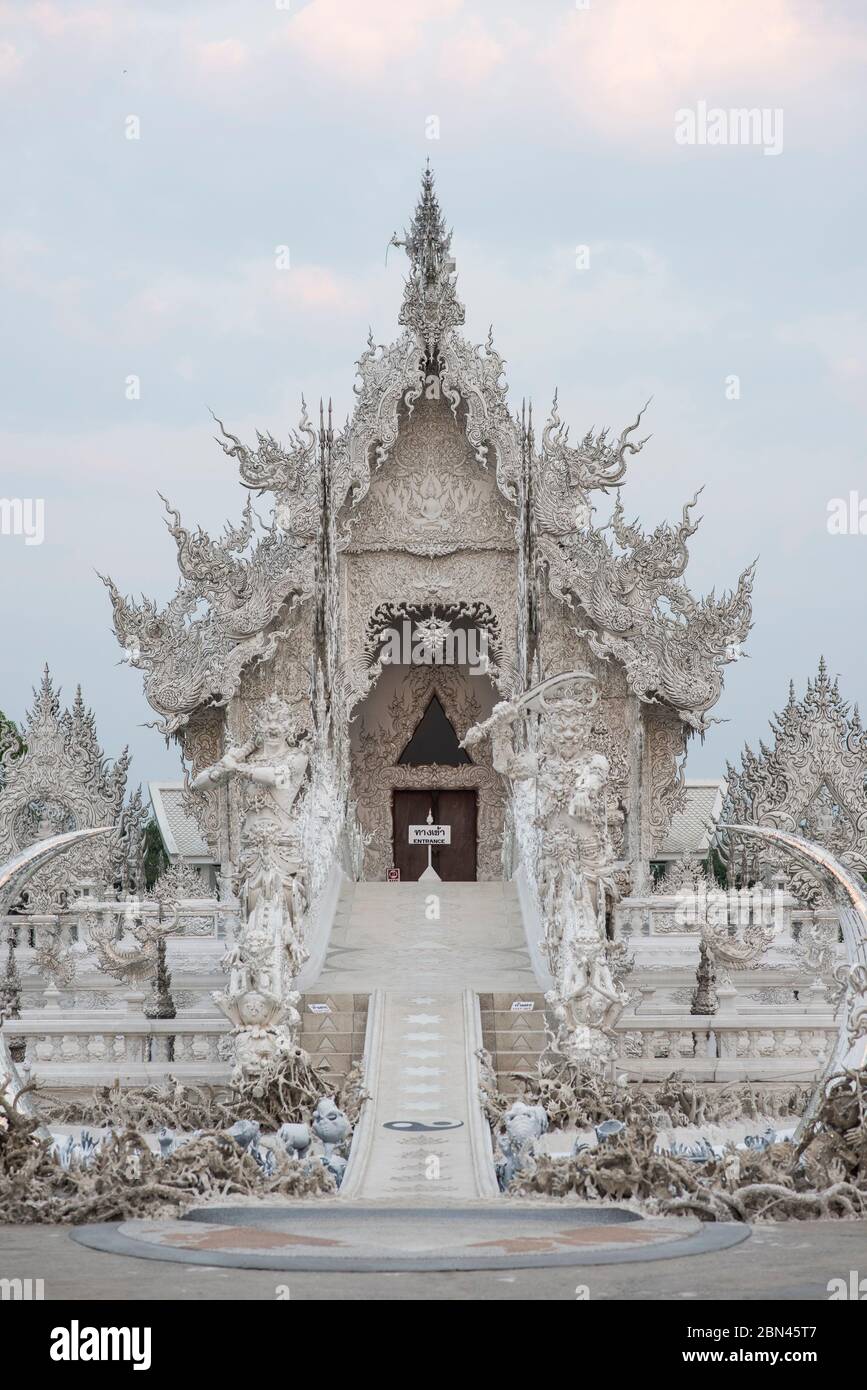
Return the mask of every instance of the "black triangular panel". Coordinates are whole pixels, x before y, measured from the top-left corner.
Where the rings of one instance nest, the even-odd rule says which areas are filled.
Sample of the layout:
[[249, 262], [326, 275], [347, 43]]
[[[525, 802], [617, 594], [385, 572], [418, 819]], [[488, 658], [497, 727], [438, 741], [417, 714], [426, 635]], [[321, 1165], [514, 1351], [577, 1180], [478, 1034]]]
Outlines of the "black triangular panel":
[[438, 696], [433, 695], [411, 738], [398, 758], [398, 765], [430, 765], [455, 766], [471, 764], [472, 760], [466, 751], [460, 747], [456, 731], [447, 717]]

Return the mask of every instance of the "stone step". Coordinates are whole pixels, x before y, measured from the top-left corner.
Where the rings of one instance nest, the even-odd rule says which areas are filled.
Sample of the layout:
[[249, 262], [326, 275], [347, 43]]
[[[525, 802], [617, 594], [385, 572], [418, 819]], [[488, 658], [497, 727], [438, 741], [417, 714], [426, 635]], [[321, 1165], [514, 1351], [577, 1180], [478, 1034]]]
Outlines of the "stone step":
[[[313, 1066], [328, 1072], [338, 1083], [362, 1059], [367, 1025], [369, 996], [365, 994], [350, 994], [306, 992], [298, 1005], [302, 1020], [298, 1044], [309, 1054]], [[319, 1011], [322, 1006], [328, 1009], [327, 1013]]]

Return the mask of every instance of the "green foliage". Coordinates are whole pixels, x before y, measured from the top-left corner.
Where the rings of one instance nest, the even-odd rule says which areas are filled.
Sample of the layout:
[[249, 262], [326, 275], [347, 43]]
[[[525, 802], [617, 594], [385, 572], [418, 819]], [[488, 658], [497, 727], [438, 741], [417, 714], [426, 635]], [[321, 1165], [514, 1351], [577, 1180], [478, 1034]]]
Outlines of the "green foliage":
[[720, 887], [726, 888], [728, 884], [727, 866], [717, 846], [711, 845], [706, 863], [706, 868]]
[[156, 819], [150, 818], [144, 827], [143, 840], [144, 849], [143, 854], [146, 890], [150, 891], [161, 874], [169, 865], [169, 857], [166, 851]]

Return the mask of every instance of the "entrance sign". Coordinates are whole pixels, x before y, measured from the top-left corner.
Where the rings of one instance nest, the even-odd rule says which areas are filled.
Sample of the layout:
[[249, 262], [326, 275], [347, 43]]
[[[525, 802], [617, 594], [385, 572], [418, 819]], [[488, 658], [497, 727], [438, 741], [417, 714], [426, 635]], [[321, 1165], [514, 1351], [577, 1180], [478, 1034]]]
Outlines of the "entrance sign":
[[[389, 866], [400, 867], [401, 882], [418, 881], [427, 864], [429, 851], [436, 871], [443, 881], [463, 882], [474, 881], [477, 876], [477, 807], [478, 789], [401, 789], [392, 792], [392, 831], [389, 857], [382, 860], [381, 877], [384, 881]], [[429, 839], [426, 833], [418, 843], [410, 832], [414, 827], [424, 827], [429, 832], [442, 825], [450, 836], [445, 843], [439, 842], [435, 830]]]
[[426, 825], [409, 825], [409, 844], [426, 844], [428, 860], [427, 867], [419, 877], [419, 881], [431, 880], [439, 882], [441, 877], [433, 867], [432, 858], [433, 846], [450, 845], [450, 826], [442, 826], [434, 823], [433, 806], [426, 817]]
[[451, 844], [451, 825], [424, 824], [426, 825], [409, 825], [409, 843], [418, 845], [439, 846]]

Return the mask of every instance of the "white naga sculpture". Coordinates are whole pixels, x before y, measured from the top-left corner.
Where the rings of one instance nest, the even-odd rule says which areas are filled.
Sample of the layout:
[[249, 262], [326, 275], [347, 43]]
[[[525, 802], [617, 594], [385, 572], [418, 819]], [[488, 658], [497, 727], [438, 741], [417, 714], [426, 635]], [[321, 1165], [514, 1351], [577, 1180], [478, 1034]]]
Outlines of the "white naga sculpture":
[[301, 937], [301, 921], [306, 906], [300, 850], [300, 829], [296, 803], [309, 765], [306, 736], [296, 728], [288, 705], [274, 693], [255, 712], [254, 737], [243, 746], [230, 748], [218, 762], [203, 770], [192, 782], [193, 791], [231, 782], [240, 787], [243, 810], [240, 854], [235, 887], [240, 899], [241, 927], [224, 960], [230, 980], [226, 991], [214, 995], [215, 1001], [235, 1025], [236, 1080], [256, 1074], [295, 1049], [295, 1034], [300, 1021], [293, 982], [307, 956]]
[[847, 954], [847, 963], [835, 972], [838, 983], [845, 988], [838, 1036], [810, 1102], [802, 1117], [795, 1135], [796, 1143], [817, 1113], [820, 1104], [829, 1089], [851, 1075], [862, 1076], [867, 1069], [867, 893], [862, 879], [825, 847], [798, 835], [770, 827], [723, 822], [719, 829], [760, 839], [782, 847], [791, 855], [815, 868], [837, 898], [846, 905], [839, 907], [838, 920]]
[[[548, 962], [555, 984], [546, 996], [558, 1021], [558, 1046], [568, 1058], [582, 1065], [601, 1066], [613, 1056], [612, 1032], [628, 998], [613, 978], [607, 954], [606, 905], [617, 898], [604, 796], [609, 769], [607, 758], [593, 751], [590, 712], [598, 696], [595, 687], [586, 685], [580, 698], [563, 693], [566, 686], [592, 680], [585, 672], [568, 672], [541, 683], [515, 701], [500, 701], [487, 721], [469, 730], [463, 743], [471, 748], [487, 735], [492, 737], [494, 768], [513, 781], [535, 781], [538, 858], [536, 874]], [[525, 720], [539, 715], [534, 747], [528, 746]]]
[[[27, 883], [40, 869], [70, 850], [88, 840], [111, 835], [112, 826], [75, 830], [35, 842], [19, 852], [0, 866], [0, 919], [5, 917]], [[32, 1106], [28, 1096], [18, 1099], [22, 1086], [6, 1042], [3, 1029], [0, 1024], [0, 1095], [9, 1106], [17, 1104], [25, 1111], [32, 1114]], [[40, 1125], [40, 1137], [47, 1140], [51, 1137], [46, 1128]]]

